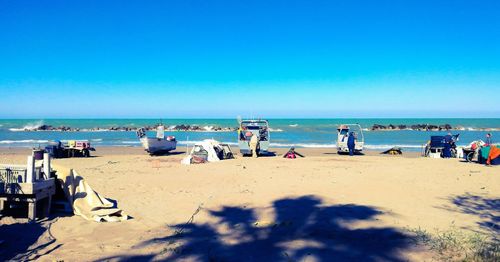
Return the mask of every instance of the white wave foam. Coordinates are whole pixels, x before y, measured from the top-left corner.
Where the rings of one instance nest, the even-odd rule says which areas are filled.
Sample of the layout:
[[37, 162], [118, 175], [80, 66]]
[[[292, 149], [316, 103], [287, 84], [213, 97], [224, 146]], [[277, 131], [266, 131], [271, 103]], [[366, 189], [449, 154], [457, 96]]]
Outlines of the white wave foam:
[[138, 141], [121, 141], [121, 143], [126, 144], [139, 144], [142, 142]]
[[10, 128], [9, 130], [13, 132], [26, 131], [32, 131], [37, 129], [44, 124], [43, 121], [44, 120], [39, 120], [39, 121], [26, 124], [26, 125], [21, 128]]
[[[190, 146], [195, 144], [203, 142], [204, 141], [178, 141], [178, 144], [181, 145], [190, 145]], [[221, 142], [219, 143], [227, 144], [233, 146], [237, 146], [238, 144], [239, 143], [231, 142]]]
[[270, 146], [273, 147], [294, 147], [313, 148], [330, 148], [335, 147], [335, 144], [326, 144], [308, 143], [299, 143], [295, 144], [281, 143], [270, 143]]
[[296, 124], [290, 124], [289, 127], [297, 127], [300, 125]]
[[28, 140], [0, 140], [0, 144], [10, 144], [25, 143], [23, 144], [30, 143], [47, 143], [50, 141], [46, 140], [34, 140], [30, 139]]
[[[335, 148], [337, 144], [329, 144], [307, 143], [298, 143], [294, 144], [284, 143], [270, 143], [271, 148], [272, 147], [291, 147], [314, 148]], [[419, 145], [394, 145], [382, 144], [380, 145], [364, 145], [365, 150], [366, 149], [370, 149], [374, 150], [376, 149], [380, 150], [381, 149], [389, 149], [396, 146], [398, 147], [405, 148], [420, 148], [423, 146]]]
[[107, 132], [111, 130], [106, 128], [101, 128], [99, 129], [81, 129], [80, 132]]
[[422, 148], [422, 145], [394, 145], [383, 144], [379, 145], [364, 145], [364, 148], [369, 149], [389, 149], [394, 147], [409, 148]]
[[274, 132], [283, 132], [283, 130], [281, 129], [277, 129], [269, 128], [269, 131]]
[[100, 142], [104, 140], [99, 138], [97, 139], [91, 139], [91, 141], [96, 142]]
[[[191, 146], [195, 144], [203, 142], [204, 141], [198, 140], [195, 140], [191, 141], [177, 141], [178, 143], [178, 145], [189, 146]], [[139, 144], [142, 142], [138, 141], [121, 141], [122, 144]], [[237, 146], [238, 144], [239, 143], [229, 142], [222, 142], [220, 143], [227, 144], [233, 146]]]

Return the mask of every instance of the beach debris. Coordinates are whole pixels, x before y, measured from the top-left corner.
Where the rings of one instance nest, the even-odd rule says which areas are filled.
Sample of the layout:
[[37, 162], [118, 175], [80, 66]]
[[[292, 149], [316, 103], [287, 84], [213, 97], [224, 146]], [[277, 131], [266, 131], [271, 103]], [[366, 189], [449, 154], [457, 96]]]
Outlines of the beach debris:
[[74, 214], [82, 217], [88, 220], [99, 222], [117, 222], [127, 220], [128, 216], [111, 201], [101, 196], [91, 188], [89, 184], [85, 181], [83, 177], [74, 170], [66, 167], [53, 165], [55, 171], [56, 169], [56, 174], [66, 198], [71, 206]]
[[[180, 227], [176, 229], [172, 237], [174, 239], [182, 234], [186, 228], [194, 222], [195, 217], [203, 208], [204, 203], [200, 203], [197, 208], [193, 213], [186, 223], [185, 223], [183, 227]], [[170, 244], [173, 243], [172, 241]]]
[[286, 227], [294, 225], [292, 220], [277, 221], [274, 221], [258, 220], [253, 223], [253, 226], [256, 228], [267, 228]]
[[180, 163], [188, 165], [191, 164], [196, 164], [210, 162], [216, 162], [221, 160], [230, 159], [234, 158], [232, 151], [229, 145], [221, 143], [215, 140], [208, 139], [201, 142], [195, 144], [189, 155], [182, 159]]
[[392, 148], [385, 151], [381, 152], [381, 154], [398, 155], [402, 155], [402, 149], [399, 147], [392, 147]]

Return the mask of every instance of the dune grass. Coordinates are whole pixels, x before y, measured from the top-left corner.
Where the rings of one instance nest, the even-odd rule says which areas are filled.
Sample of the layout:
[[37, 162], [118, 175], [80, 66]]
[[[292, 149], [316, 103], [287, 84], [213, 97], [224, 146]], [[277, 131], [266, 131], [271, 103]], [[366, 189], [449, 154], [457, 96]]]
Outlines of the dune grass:
[[500, 261], [500, 240], [495, 236], [482, 233], [474, 233], [454, 228], [444, 231], [437, 230], [433, 233], [421, 228], [409, 228], [408, 231], [413, 234], [416, 242], [424, 245], [437, 254], [436, 258], [440, 261], [476, 261], [481, 262]]

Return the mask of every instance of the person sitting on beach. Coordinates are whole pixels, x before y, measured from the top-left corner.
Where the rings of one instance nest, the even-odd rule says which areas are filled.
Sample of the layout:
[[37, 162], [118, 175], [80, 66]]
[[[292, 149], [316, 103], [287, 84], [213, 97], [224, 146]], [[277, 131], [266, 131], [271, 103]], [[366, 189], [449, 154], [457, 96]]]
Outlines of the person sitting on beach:
[[294, 147], [292, 147], [287, 151], [289, 152], [285, 153], [283, 157], [286, 158], [290, 159], [294, 159], [298, 156], [297, 155], [301, 157], [305, 157], [303, 155], [297, 152], [296, 152]]
[[491, 145], [493, 144], [492, 137], [491, 133], [487, 133], [486, 136], [486, 142], [485, 140], [486, 146]]
[[347, 144], [349, 151], [349, 155], [352, 156], [354, 155], [355, 147], [355, 142], [356, 138], [354, 132], [350, 132], [348, 137]]

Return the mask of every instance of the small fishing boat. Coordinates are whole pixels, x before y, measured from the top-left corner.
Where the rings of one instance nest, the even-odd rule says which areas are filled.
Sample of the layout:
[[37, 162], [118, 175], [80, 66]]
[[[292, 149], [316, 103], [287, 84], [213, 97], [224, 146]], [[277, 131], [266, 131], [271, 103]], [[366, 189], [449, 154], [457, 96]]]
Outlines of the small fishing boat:
[[257, 150], [257, 154], [265, 154], [268, 152], [270, 143], [270, 135], [269, 124], [267, 120], [262, 120], [239, 120], [238, 139], [238, 144], [240, 151], [243, 155], [252, 154], [249, 144], [251, 138], [255, 133], [259, 140], [259, 144]]
[[156, 137], [148, 137], [144, 128], [137, 129], [137, 135], [141, 143], [147, 152], [151, 155], [163, 154], [176, 149], [177, 142], [174, 136], [169, 136], [165, 137], [165, 127], [162, 125], [158, 125], [156, 129]]
[[356, 138], [354, 151], [359, 153], [362, 152], [364, 145], [364, 137], [362, 129], [360, 125], [358, 124], [341, 124], [338, 128], [337, 138], [336, 145], [338, 154], [339, 153], [348, 153], [349, 151], [347, 144], [348, 137], [350, 132], [354, 132]]

